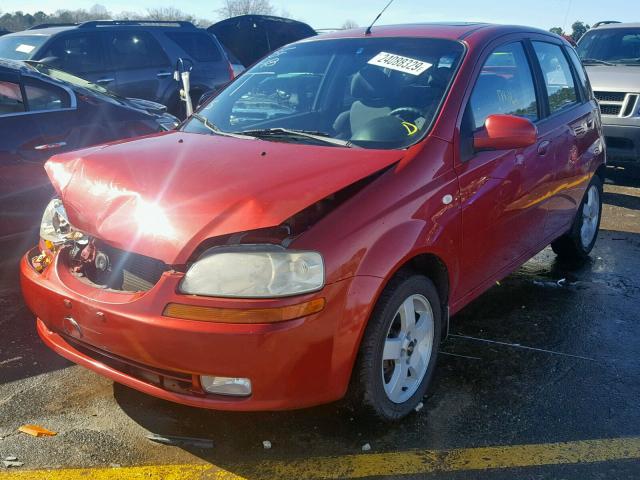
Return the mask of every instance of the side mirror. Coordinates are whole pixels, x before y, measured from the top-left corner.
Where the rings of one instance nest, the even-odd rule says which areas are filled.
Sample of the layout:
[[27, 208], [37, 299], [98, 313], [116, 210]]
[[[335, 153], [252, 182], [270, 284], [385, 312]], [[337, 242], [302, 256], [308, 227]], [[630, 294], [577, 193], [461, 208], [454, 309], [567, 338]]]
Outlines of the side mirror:
[[536, 126], [529, 120], [525, 118], [511, 115], [506, 115], [496, 114], [488, 117], [485, 123], [485, 128], [475, 133], [473, 141], [475, 150], [507, 150], [527, 147], [536, 143], [538, 134]]

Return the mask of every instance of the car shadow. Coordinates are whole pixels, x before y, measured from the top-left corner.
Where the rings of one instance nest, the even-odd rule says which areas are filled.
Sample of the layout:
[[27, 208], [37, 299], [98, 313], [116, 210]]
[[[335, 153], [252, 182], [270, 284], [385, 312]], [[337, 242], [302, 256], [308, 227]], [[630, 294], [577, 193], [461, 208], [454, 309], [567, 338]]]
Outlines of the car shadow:
[[637, 188], [640, 187], [640, 178], [634, 177], [626, 170], [612, 167], [608, 167], [606, 173], [606, 183], [626, 187], [633, 187]]

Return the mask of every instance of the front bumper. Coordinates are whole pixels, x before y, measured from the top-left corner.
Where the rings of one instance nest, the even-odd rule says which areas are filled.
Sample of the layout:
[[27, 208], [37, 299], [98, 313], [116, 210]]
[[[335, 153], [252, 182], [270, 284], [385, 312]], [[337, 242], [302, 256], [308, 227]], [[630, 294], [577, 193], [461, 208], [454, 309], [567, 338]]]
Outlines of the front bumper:
[[[370, 310], [369, 305], [382, 280], [371, 277], [357, 277], [328, 285], [320, 292], [293, 299], [257, 300], [207, 299], [176, 294], [182, 274], [167, 271], [151, 290], [141, 293], [128, 293], [100, 290], [76, 277], [65, 267], [59, 255], [43, 273], [35, 272], [29, 261], [30, 252], [21, 260], [21, 284], [26, 304], [38, 318], [37, 329], [44, 342], [62, 356], [127, 386], [170, 401], [198, 407], [226, 410], [275, 410], [301, 408], [337, 400], [346, 392], [359, 339]], [[176, 319], [161, 316], [166, 303], [174, 302], [225, 308], [267, 308], [299, 303], [319, 297], [326, 298], [325, 310], [304, 318], [273, 324], [227, 324]], [[199, 387], [199, 375], [251, 378], [253, 389], [250, 397], [231, 397], [204, 393]], [[351, 296], [348, 291], [356, 285], [357, 294]], [[70, 317], [78, 328], [70, 328]]]
[[622, 125], [604, 124], [603, 128], [607, 149], [607, 163], [611, 165], [618, 166], [640, 165], [640, 125]]

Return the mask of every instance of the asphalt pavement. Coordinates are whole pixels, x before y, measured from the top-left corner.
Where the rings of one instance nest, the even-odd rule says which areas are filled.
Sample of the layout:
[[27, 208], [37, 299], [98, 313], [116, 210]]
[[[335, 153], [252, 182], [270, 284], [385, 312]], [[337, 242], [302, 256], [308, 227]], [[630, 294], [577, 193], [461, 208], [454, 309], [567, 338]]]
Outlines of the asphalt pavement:
[[[5, 259], [0, 272], [0, 479], [143, 478], [147, 479], [228, 478], [335, 478], [534, 479], [638, 479], [640, 473], [640, 185], [617, 173], [606, 185], [602, 230], [590, 261], [577, 268], [559, 263], [548, 248], [452, 318], [450, 338], [443, 344], [434, 382], [421, 410], [398, 424], [379, 424], [339, 404], [292, 412], [262, 413], [227, 413], [194, 409], [158, 400], [119, 385], [64, 360], [46, 348], [38, 338], [32, 316], [21, 301], [14, 258]], [[212, 449], [189, 445], [165, 446], [146, 439], [150, 433], [213, 440]], [[23, 424], [38, 424], [58, 433], [53, 437], [31, 437], [16, 430]], [[3, 470], [1, 460], [15, 455], [24, 466]], [[263, 447], [265, 439], [271, 443], [270, 450]]]

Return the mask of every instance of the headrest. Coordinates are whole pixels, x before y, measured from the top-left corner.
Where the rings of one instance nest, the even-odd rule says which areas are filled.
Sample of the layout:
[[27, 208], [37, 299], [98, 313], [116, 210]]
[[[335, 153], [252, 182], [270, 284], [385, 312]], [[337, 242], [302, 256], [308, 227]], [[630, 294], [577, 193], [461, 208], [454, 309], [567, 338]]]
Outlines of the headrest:
[[356, 98], [362, 100], [377, 100], [389, 95], [389, 89], [391, 85], [390, 79], [380, 67], [367, 65], [354, 75], [351, 84], [351, 95]]

